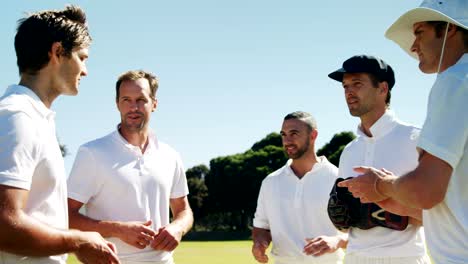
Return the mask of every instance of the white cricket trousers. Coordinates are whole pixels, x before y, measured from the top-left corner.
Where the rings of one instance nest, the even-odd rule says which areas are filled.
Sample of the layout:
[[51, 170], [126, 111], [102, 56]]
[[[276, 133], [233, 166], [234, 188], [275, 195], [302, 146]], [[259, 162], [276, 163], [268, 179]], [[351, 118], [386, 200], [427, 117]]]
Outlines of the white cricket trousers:
[[352, 253], [345, 255], [344, 264], [432, 264], [428, 256], [403, 257], [374, 257], [360, 256]]
[[160, 262], [162, 261], [146, 262], [138, 262], [132, 261], [120, 260], [121, 264], [175, 264], [175, 263], [172, 259], [167, 261], [164, 261]]

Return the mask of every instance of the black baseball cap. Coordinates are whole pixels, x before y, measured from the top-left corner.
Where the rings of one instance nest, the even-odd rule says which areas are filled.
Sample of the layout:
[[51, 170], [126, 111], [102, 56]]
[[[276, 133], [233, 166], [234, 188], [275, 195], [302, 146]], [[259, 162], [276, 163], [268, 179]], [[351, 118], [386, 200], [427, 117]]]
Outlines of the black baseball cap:
[[382, 60], [373, 56], [363, 55], [357, 55], [350, 58], [343, 62], [342, 68], [339, 69], [329, 74], [328, 77], [342, 83], [344, 73], [370, 73], [374, 75], [379, 79], [388, 83], [389, 89], [392, 89], [395, 83], [394, 71], [390, 66]]

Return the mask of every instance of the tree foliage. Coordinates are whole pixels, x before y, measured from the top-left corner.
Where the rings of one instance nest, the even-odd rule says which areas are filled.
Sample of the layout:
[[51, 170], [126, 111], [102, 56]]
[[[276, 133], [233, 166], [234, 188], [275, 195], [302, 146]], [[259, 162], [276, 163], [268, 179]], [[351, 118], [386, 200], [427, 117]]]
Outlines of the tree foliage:
[[338, 133], [333, 136], [329, 143], [326, 144], [321, 148], [317, 151], [317, 155], [322, 156], [326, 156], [329, 161], [336, 166], [340, 165], [339, 164], [339, 159], [344, 148], [347, 144], [355, 138], [355, 136], [352, 132], [348, 131]]

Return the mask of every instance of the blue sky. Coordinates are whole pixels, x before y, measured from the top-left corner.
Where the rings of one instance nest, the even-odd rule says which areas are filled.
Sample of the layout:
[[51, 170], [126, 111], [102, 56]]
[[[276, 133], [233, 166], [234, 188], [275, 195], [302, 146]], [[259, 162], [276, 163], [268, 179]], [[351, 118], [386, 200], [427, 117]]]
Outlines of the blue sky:
[[112, 132], [120, 120], [116, 109], [114, 85], [119, 74], [130, 69], [144, 69], [155, 73], [160, 78], [160, 87], [157, 95], [159, 104], [150, 124], [159, 138], [179, 151], [187, 168], [203, 163], [208, 165], [211, 158], [243, 152], [269, 133], [280, 130], [282, 119], [286, 114], [298, 110], [310, 112], [316, 117], [319, 128], [318, 148], [327, 143], [336, 132], [355, 130], [359, 120], [349, 115], [340, 84], [328, 78], [327, 74], [340, 67], [343, 61], [356, 54], [378, 55], [394, 68], [397, 82], [393, 89], [391, 107], [402, 120], [421, 126], [425, 117], [428, 93], [436, 76], [422, 74], [417, 67], [417, 61], [407, 55], [395, 44], [384, 37], [385, 30], [404, 12], [419, 5], [421, 1], [405, 0], [379, 1], [372, 0], [282, 1], [251, 0], [221, 1], [210, 0], [188, 1], [69, 1], [36, 1], [16, 0], [3, 3], [0, 21], [0, 49], [1, 95], [9, 84], [19, 83], [13, 43], [17, 22], [27, 12], [53, 8], [62, 8], [68, 3], [79, 5], [87, 12], [93, 42], [88, 63], [88, 76], [82, 79], [79, 94], [75, 97], [61, 96], [54, 103], [51, 108], [57, 112], [57, 133], [61, 142], [67, 145], [70, 155], [65, 158], [66, 168], [70, 169], [79, 145]]

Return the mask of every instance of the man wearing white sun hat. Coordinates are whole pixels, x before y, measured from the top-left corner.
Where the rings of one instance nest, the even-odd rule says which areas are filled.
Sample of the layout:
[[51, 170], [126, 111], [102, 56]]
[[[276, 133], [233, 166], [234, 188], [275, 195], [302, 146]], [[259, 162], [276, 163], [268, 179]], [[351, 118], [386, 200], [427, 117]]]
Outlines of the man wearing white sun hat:
[[[412, 207], [424, 209], [423, 218], [428, 249], [435, 263], [468, 263], [468, 146], [467, 142], [468, 134], [468, 53], [468, 0], [425, 0], [419, 7], [409, 11], [400, 17], [386, 32], [386, 37], [394, 41], [408, 53], [419, 60], [419, 69], [425, 73], [438, 73], [437, 78], [431, 90], [428, 103], [427, 116], [417, 145], [420, 152], [418, 168], [398, 178], [388, 171], [365, 167], [361, 168], [362, 176], [343, 182], [341, 186], [346, 187], [364, 202], [378, 202], [391, 198]], [[385, 209], [395, 211], [399, 209], [389, 203]]]

